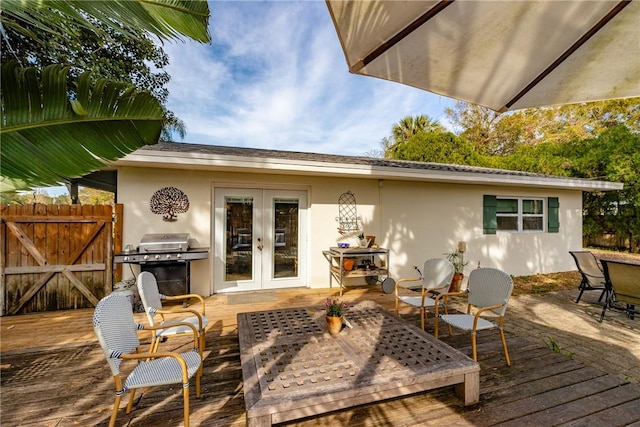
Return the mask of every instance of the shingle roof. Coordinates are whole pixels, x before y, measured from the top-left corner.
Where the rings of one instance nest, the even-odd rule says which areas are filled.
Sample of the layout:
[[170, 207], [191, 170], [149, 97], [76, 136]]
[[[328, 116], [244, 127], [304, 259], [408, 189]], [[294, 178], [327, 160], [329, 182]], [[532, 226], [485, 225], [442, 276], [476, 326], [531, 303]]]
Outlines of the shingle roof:
[[260, 149], [185, 143], [162, 142], [155, 145], [145, 146], [141, 150], [188, 153], [199, 153], [211, 155], [222, 155], [252, 158], [267, 158], [344, 164], [349, 165], [355, 164], [369, 166], [394, 168], [454, 172], [482, 173], [496, 175], [504, 175], [526, 177], [546, 177], [561, 178], [555, 176], [508, 170], [459, 165], [388, 159], [359, 156], [350, 156], [291, 151], [266, 149]]
[[589, 191], [606, 191], [623, 189], [622, 184], [604, 181], [547, 175], [516, 171], [459, 165], [397, 160], [359, 156], [351, 156], [280, 150], [247, 148], [197, 144], [164, 142], [154, 145], [146, 146], [114, 163], [124, 166], [151, 166], [175, 168], [220, 169], [289, 174], [305, 174], [311, 176], [346, 176], [354, 178], [371, 178], [475, 184], [555, 188]]

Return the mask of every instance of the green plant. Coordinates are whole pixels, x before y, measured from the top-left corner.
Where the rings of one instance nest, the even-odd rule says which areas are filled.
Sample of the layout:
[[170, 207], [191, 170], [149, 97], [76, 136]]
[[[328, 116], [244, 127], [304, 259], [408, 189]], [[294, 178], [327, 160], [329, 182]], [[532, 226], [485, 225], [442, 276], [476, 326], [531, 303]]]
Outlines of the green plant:
[[450, 253], [445, 253], [447, 260], [453, 264], [455, 272], [455, 274], [463, 274], [464, 267], [468, 264], [468, 260], [466, 263], [464, 260], [464, 256], [463, 252], [456, 250]]
[[342, 317], [346, 311], [347, 305], [336, 298], [327, 298], [325, 304], [325, 311], [327, 317]]
[[561, 349], [561, 348], [554, 338], [550, 337], [548, 339], [547, 345], [550, 349], [556, 353], [561, 354], [567, 356], [571, 358], [573, 357], [575, 353], [567, 350]]

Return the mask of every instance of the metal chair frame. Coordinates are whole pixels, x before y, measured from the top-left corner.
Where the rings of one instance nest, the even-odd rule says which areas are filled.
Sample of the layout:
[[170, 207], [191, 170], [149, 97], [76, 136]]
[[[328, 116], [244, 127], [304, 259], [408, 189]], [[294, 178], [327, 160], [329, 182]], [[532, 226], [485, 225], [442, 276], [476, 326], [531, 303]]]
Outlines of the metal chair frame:
[[597, 259], [593, 253], [589, 251], [571, 251], [569, 252], [574, 259], [578, 270], [582, 277], [579, 287], [579, 294], [576, 300], [577, 304], [580, 300], [584, 291], [597, 290], [601, 290], [602, 292], [597, 302], [602, 302], [603, 297], [607, 295], [604, 273], [599, 264]]
[[[640, 265], [632, 264], [610, 260], [601, 260], [605, 277], [605, 283], [607, 288], [606, 293], [607, 297], [599, 320], [600, 324], [603, 320], [607, 309], [612, 309], [624, 311], [629, 319], [634, 319], [636, 314], [640, 314], [640, 310], [636, 309], [636, 305], [640, 308]], [[618, 307], [615, 303], [623, 303], [626, 307]]]

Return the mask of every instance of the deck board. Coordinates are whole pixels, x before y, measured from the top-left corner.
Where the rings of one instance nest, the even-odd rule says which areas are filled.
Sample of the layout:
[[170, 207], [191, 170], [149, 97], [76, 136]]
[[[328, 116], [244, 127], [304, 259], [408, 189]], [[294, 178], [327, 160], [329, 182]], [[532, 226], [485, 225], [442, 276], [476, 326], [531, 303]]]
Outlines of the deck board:
[[[302, 427], [331, 425], [372, 426], [456, 425], [481, 427], [502, 423], [509, 425], [617, 426], [640, 424], [640, 384], [550, 350], [542, 340], [525, 334], [528, 319], [520, 319], [519, 336], [509, 331], [510, 311], [505, 321], [512, 366], [507, 368], [496, 331], [482, 331], [478, 336], [478, 353], [480, 365], [480, 403], [466, 409], [455, 394], [453, 386], [326, 414], [283, 424]], [[1, 318], [1, 379], [2, 395], [0, 421], [1, 426], [50, 426], [107, 425], [113, 399], [113, 385], [108, 368], [91, 329], [91, 309]], [[337, 293], [335, 289], [277, 291], [278, 301], [252, 304], [227, 304], [225, 295], [217, 295], [207, 299], [207, 312], [211, 325], [208, 330], [201, 398], [196, 400], [194, 388], [191, 393], [191, 422], [192, 426], [233, 427], [246, 425], [237, 329], [236, 313], [277, 308], [322, 305], [326, 297]], [[143, 396], [130, 415], [124, 413], [124, 401], [118, 415], [117, 425], [142, 426], [182, 426], [182, 398], [178, 388], [163, 387], [151, 390]], [[349, 301], [373, 300], [392, 312], [393, 298], [373, 288], [348, 289], [344, 298]], [[442, 340], [466, 354], [471, 354], [469, 337], [454, 332], [454, 336], [443, 333]], [[400, 314], [405, 320], [419, 324], [419, 312], [408, 308]], [[175, 339], [161, 345], [164, 350], [181, 350], [187, 345]], [[620, 322], [621, 337], [637, 330], [637, 320], [632, 324]], [[617, 362], [621, 365], [638, 362], [638, 355]], [[429, 317], [427, 327], [430, 333], [433, 329], [433, 318]], [[136, 313], [137, 321], [144, 322], [143, 314]], [[612, 346], [608, 342], [603, 351]]]

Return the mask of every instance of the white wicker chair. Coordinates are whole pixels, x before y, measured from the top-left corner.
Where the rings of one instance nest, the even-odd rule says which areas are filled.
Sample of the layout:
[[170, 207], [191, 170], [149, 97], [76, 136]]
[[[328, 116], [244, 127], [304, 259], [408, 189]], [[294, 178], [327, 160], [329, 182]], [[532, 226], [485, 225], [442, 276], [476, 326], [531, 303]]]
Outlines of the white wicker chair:
[[[196, 329], [192, 328], [193, 342], [193, 350], [183, 353], [166, 352], [156, 353], [143, 353], [139, 352], [140, 343], [137, 334], [137, 330], [146, 329], [143, 325], [136, 324], [134, 319], [130, 300], [125, 296], [114, 293], [100, 300], [95, 309], [93, 319], [93, 325], [95, 333], [106, 357], [114, 378], [116, 391], [115, 401], [110, 419], [109, 426], [114, 426], [122, 396], [128, 391], [130, 392], [126, 413], [131, 413], [136, 389], [171, 384], [182, 384], [184, 405], [184, 425], [188, 427], [189, 423], [189, 380], [201, 370], [202, 362], [199, 352], [199, 343]], [[123, 382], [120, 367], [125, 360], [135, 360], [137, 364]], [[200, 385], [199, 376], [196, 376], [196, 396], [200, 397]]]
[[[435, 330], [435, 337], [438, 338], [438, 330], [439, 318], [449, 324], [449, 331], [451, 335], [451, 326], [470, 332], [471, 336], [473, 360], [477, 361], [476, 337], [476, 331], [498, 327], [507, 364], [511, 366], [510, 360], [503, 328], [505, 311], [514, 286], [512, 278], [506, 273], [498, 269], [490, 268], [477, 268], [470, 273], [466, 291], [441, 294], [436, 297], [435, 302], [436, 321]], [[446, 298], [453, 296], [467, 296], [467, 314], [447, 314]], [[480, 316], [490, 311], [499, 316], [498, 325]], [[439, 305], [444, 304], [445, 314], [439, 315]], [[475, 314], [471, 313], [474, 308]]]
[[[138, 291], [146, 313], [148, 321], [151, 326], [157, 326], [162, 327], [153, 333], [151, 347], [152, 352], [156, 352], [161, 341], [171, 337], [187, 335], [191, 334], [191, 329], [182, 324], [186, 323], [194, 326], [198, 332], [200, 345], [199, 344], [201, 358], [203, 356], [206, 344], [206, 328], [208, 324], [208, 320], [205, 314], [205, 309], [204, 300], [200, 295], [194, 294], [188, 294], [176, 296], [166, 296], [159, 293], [156, 278], [150, 272], [143, 272], [138, 275], [137, 282]], [[191, 298], [198, 299], [201, 307], [200, 311], [191, 308], [187, 308], [167, 310], [163, 309], [162, 301], [185, 301]], [[184, 316], [185, 313], [191, 316], [175, 318], [176, 314]], [[164, 317], [168, 315], [173, 315], [174, 317]], [[179, 325], [174, 325], [177, 323], [182, 323]]]
[[[398, 315], [399, 307], [400, 302], [416, 307], [420, 308], [421, 314], [421, 328], [425, 331], [425, 326], [426, 308], [434, 308], [435, 302], [429, 295], [430, 292], [446, 292], [451, 284], [454, 273], [454, 267], [451, 262], [440, 258], [434, 258], [426, 260], [419, 278], [408, 278], [398, 280], [395, 287], [395, 314]], [[406, 283], [421, 281], [421, 293], [419, 296], [412, 292], [415, 295], [401, 295], [400, 293], [402, 288], [407, 288]]]

